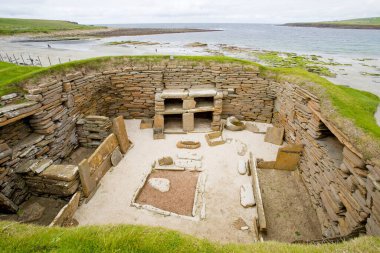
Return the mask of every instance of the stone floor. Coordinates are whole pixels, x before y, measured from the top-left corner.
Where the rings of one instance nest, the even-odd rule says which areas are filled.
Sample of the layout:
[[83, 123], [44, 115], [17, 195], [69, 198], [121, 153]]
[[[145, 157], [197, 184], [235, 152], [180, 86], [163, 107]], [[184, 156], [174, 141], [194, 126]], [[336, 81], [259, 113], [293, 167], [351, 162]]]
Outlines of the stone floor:
[[[165, 227], [204, 238], [225, 243], [230, 242], [248, 243], [253, 241], [253, 235], [250, 231], [241, 231], [233, 225], [240, 217], [251, 227], [252, 219], [256, 214], [256, 208], [243, 208], [240, 204], [240, 185], [250, 182], [250, 177], [239, 175], [237, 168], [238, 160], [242, 157], [237, 154], [235, 140], [240, 140], [248, 145], [248, 151], [252, 152], [255, 157], [259, 157], [265, 160], [275, 160], [279, 146], [264, 142], [264, 135], [251, 133], [247, 131], [235, 132], [224, 130], [224, 137], [234, 139], [231, 143], [213, 147], [208, 146], [203, 133], [165, 135], [166, 139], [152, 141], [152, 129], [139, 130], [140, 120], [127, 120], [126, 125], [128, 134], [134, 146], [117, 166], [111, 169], [101, 180], [101, 184], [93, 198], [87, 203], [80, 206], [74, 217], [80, 225], [97, 224], [139, 224]], [[193, 151], [203, 155], [203, 168], [208, 176], [206, 186], [206, 219], [199, 221], [186, 220], [176, 217], [166, 217], [146, 210], [134, 208], [130, 205], [134, 194], [149, 171], [154, 160], [164, 156], [174, 156], [180, 151], [176, 147], [176, 142], [180, 140], [186, 140], [201, 141], [201, 147]], [[265, 129], [269, 125], [257, 123], [260, 127]]]

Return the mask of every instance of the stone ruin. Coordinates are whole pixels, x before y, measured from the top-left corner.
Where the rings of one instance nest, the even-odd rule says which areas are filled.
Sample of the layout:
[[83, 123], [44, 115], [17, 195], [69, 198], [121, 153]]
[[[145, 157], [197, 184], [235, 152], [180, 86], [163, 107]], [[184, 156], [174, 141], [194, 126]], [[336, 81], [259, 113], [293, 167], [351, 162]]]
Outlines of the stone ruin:
[[[258, 68], [237, 63], [199, 62], [165, 59], [161, 61], [147, 62], [128, 60], [117, 66], [96, 70], [73, 70], [66, 74], [57, 73], [45, 79], [30, 81], [25, 84], [26, 102], [18, 104], [9, 103], [0, 108], [0, 212], [17, 212], [20, 205], [32, 195], [64, 199], [75, 206], [80, 202], [76, 192], [83, 192], [85, 197], [91, 196], [98, 182], [112, 165], [110, 156], [117, 150], [125, 155], [130, 145], [123, 123], [111, 119], [121, 115], [124, 119], [137, 118], [154, 119], [153, 130], [155, 139], [165, 138], [165, 132], [172, 132], [171, 126], [175, 126], [174, 132], [191, 132], [197, 130], [197, 119], [205, 120], [212, 131], [220, 129], [222, 120], [230, 116], [236, 116], [247, 121], [267, 122], [284, 128], [284, 137], [287, 143], [304, 145], [298, 168], [320, 222], [324, 237], [344, 236], [362, 233], [380, 236], [380, 157], [367, 157], [350, 142], [350, 137], [325, 118], [320, 108], [321, 103], [318, 97], [303, 87], [287, 82], [281, 82], [261, 77]], [[80, 147], [100, 149], [77, 164], [64, 164], [65, 160]], [[65, 208], [71, 215], [76, 209], [69, 206]]]

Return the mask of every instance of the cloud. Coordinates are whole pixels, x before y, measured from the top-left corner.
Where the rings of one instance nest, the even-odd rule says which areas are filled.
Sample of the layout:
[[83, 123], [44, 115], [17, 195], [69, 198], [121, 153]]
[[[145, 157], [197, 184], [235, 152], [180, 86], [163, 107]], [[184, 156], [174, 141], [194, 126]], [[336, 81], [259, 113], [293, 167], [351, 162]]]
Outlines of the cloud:
[[160, 1], [154, 0], [67, 0], [63, 1], [47, 0], [16, 0], [10, 1], [0, 0], [0, 17], [59, 19], [75, 21], [82, 23], [163, 23], [167, 22], [198, 23], [212, 22], [221, 23], [237, 22], [246, 23], [278, 23], [298, 21], [309, 21], [332, 20], [361, 17], [380, 16], [380, 5], [379, 0], [318, 0], [269, 0], [265, 1], [251, 0], [164, 0]]

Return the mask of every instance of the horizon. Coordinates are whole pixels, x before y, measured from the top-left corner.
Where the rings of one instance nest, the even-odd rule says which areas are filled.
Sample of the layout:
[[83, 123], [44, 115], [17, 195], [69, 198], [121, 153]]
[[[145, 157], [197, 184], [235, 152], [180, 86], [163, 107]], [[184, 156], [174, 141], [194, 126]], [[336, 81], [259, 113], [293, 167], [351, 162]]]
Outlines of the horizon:
[[237, 0], [233, 1], [227, 0], [168, 0], [158, 4], [153, 0], [128, 1], [118, 0], [110, 0], [106, 2], [98, 0], [85, 0], [81, 1], [69, 0], [62, 2], [58, 2], [51, 0], [16, 0], [6, 3], [0, 3], [0, 17], [11, 18], [61, 20], [67, 20], [85, 24], [120, 24], [187, 23], [230, 23], [277, 24], [299, 22], [312, 22], [331, 21], [380, 16], [380, 3], [376, 0], [364, 0], [359, 2], [355, 0], [337, 0], [333, 2], [329, 0], [321, 0], [317, 2], [309, 0], [273, 0], [265, 2], [254, 0]]

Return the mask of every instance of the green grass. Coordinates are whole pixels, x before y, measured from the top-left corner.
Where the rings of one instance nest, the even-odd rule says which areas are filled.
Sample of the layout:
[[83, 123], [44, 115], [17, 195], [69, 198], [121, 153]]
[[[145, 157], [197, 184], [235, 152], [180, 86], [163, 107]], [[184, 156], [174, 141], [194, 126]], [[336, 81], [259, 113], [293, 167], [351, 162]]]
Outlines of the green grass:
[[[250, 68], [259, 69], [261, 76], [279, 81], [280, 82], [288, 81], [306, 88], [316, 95], [321, 99], [322, 107], [322, 114], [333, 123], [348, 136], [350, 136], [350, 141], [361, 151], [366, 158], [376, 157], [380, 157], [380, 128], [377, 124], [374, 115], [380, 102], [380, 98], [371, 93], [350, 88], [336, 85], [318, 75], [299, 68], [278, 68], [266, 67], [249, 61], [222, 56], [175, 56], [175, 60], [181, 60], [194, 62], [194, 65], [198, 63], [207, 64], [214, 62], [231, 64], [232, 63], [242, 64], [246, 68]], [[12, 77], [8, 75], [6, 82], [0, 82], [0, 86], [2, 90], [7, 90], [7, 87], [19, 87], [14, 84], [29, 78], [30, 83], [50, 74], [54, 74], [58, 76], [76, 69], [87, 71], [95, 71], [130, 63], [131, 62], [144, 64], [148, 62], [159, 62], [163, 60], [169, 60], [169, 56], [120, 56], [116, 57], [102, 57], [70, 62], [29, 72], [20, 76], [15, 72]], [[18, 67], [22, 69], [27, 67]]]
[[0, 18], [0, 35], [11, 35], [25, 33], [48, 33], [57, 31], [78, 30], [83, 30], [99, 28], [100, 27], [86, 25], [82, 25], [75, 23], [67, 21], [55, 20], [28, 19], [4, 18]]
[[344, 25], [379, 25], [380, 27], [380, 17], [373, 17], [371, 18], [362, 18], [345, 20], [333, 21], [317, 22], [320, 23], [339, 24]]
[[152, 227], [128, 225], [87, 226], [72, 228], [60, 228], [56, 227], [52, 228], [6, 222], [0, 222], [0, 252], [110, 252], [163, 252], [167, 253], [174, 252], [251, 252], [259, 253], [264, 252], [363, 252], [369, 253], [380, 251], [380, 238], [376, 237], [362, 237], [346, 242], [334, 244], [323, 244], [313, 245], [291, 244], [270, 241], [262, 243], [242, 244], [222, 244], [200, 239], [175, 231], [157, 227]]
[[343, 28], [364, 29], [380, 29], [380, 17], [373, 17], [371, 18], [363, 18], [344, 20], [331, 21], [311, 22], [289, 23], [288, 23], [284, 25], [291, 26], [312, 27], [322, 27]]
[[13, 64], [8, 63], [0, 62], [0, 96], [14, 92], [21, 92], [20, 88], [17, 84], [18, 81], [26, 78], [37, 72], [42, 70], [44, 68], [29, 66], [20, 66]]

